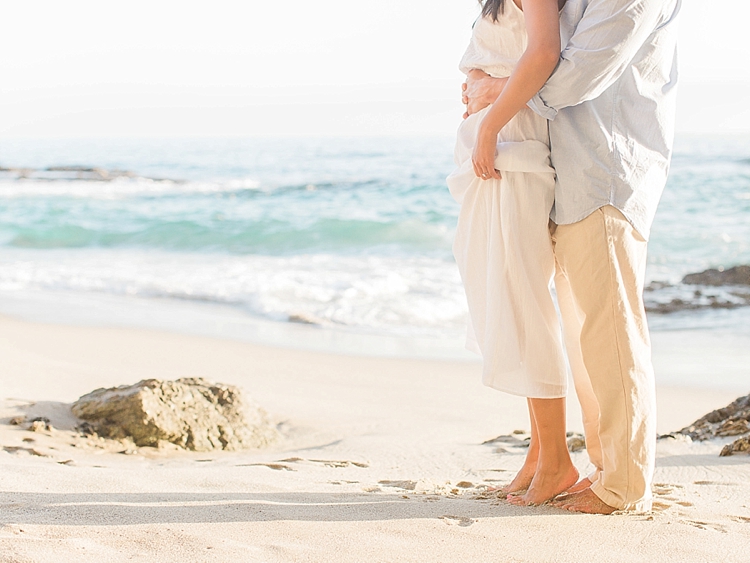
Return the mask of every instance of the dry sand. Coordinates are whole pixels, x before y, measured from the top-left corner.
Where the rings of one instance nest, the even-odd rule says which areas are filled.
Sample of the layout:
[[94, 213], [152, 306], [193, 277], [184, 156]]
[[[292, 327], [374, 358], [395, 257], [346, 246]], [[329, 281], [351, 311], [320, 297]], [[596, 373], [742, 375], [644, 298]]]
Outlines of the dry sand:
[[[717, 457], [723, 442], [700, 443], [666, 440], [659, 442], [654, 507], [652, 513], [597, 516], [569, 514], [550, 507], [519, 508], [497, 500], [479, 498], [485, 486], [507, 482], [523, 461], [524, 450], [511, 441], [482, 444], [489, 439], [528, 427], [524, 401], [481, 386], [479, 363], [372, 358], [316, 353], [145, 330], [44, 325], [2, 318], [0, 322], [0, 562], [212, 561], [429, 562], [746, 562], [750, 547], [750, 456]], [[285, 439], [271, 450], [236, 453], [189, 453], [142, 448], [127, 454], [108, 451], [75, 434], [66, 404], [97, 387], [131, 383], [147, 377], [172, 378], [198, 376], [238, 385], [268, 410]], [[659, 387], [659, 431], [676, 430], [749, 390], [717, 391]], [[20, 415], [49, 417], [55, 430], [36, 434], [7, 422]], [[574, 456], [581, 472], [588, 470], [585, 451]], [[569, 422], [571, 430], [581, 430], [574, 403]], [[669, 369], [657, 346], [657, 366]]]

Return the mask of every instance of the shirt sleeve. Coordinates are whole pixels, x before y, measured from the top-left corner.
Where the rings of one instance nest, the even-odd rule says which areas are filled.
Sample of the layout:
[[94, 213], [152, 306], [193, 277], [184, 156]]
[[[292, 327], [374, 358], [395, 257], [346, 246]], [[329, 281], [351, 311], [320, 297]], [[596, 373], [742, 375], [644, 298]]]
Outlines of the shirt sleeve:
[[[554, 119], [560, 109], [576, 105], [598, 97], [621, 76], [652, 33], [674, 12], [675, 3], [662, 0], [592, 0], [588, 5], [570, 40], [563, 50], [557, 68], [542, 88], [529, 102], [529, 107], [538, 114], [550, 120]], [[675, 0], [678, 7], [681, 0]]]

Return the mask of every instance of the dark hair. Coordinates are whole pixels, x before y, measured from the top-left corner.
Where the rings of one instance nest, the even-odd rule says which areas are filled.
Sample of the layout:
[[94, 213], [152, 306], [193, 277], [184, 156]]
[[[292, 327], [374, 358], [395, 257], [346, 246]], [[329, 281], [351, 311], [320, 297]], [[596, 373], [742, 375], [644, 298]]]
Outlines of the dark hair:
[[484, 17], [491, 16], [495, 22], [498, 20], [498, 14], [504, 10], [504, 0], [479, 0], [480, 4], [482, 4], [482, 16]]

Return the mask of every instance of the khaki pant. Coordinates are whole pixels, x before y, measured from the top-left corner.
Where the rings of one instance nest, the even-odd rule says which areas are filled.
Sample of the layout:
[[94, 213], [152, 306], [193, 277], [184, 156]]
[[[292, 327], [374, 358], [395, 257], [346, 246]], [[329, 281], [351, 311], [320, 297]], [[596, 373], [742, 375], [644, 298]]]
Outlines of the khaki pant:
[[576, 390], [582, 409], [588, 453], [596, 469], [591, 476], [593, 492], [607, 504], [618, 509], [647, 510], [651, 509], [651, 484], [654, 466], [655, 438], [655, 393], [650, 341], [642, 296], [646, 262], [646, 242], [616, 208], [606, 205], [578, 223], [551, 227], [556, 263], [555, 283], [563, 321], [564, 336]]

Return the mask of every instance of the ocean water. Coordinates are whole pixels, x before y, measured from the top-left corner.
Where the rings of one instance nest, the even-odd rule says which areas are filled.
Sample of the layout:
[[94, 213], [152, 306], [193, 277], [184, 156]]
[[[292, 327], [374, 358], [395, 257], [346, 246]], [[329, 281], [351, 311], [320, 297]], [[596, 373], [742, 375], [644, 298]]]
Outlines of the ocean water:
[[[445, 178], [452, 168], [452, 138], [323, 138], [317, 139], [0, 140], [0, 224], [0, 306], [34, 294], [46, 302], [89, 297], [114, 301], [218, 305], [238, 316], [270, 323], [303, 322], [346, 332], [460, 340], [466, 321], [466, 302], [450, 248], [459, 209], [445, 187]], [[650, 246], [648, 279], [678, 284], [663, 295], [694, 292], [678, 286], [683, 275], [708, 268], [750, 264], [750, 137], [681, 137], [678, 141], [669, 183], [657, 215]], [[658, 329], [750, 323], [750, 306], [733, 310], [704, 309], [651, 317], [651, 325]], [[86, 171], [46, 169], [75, 166], [104, 169], [110, 177]]]

